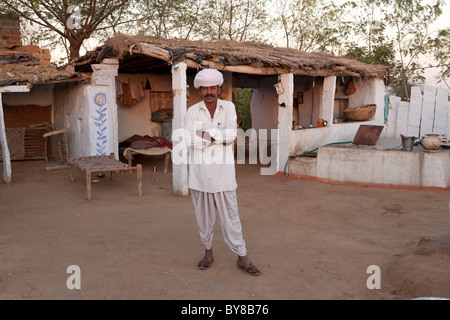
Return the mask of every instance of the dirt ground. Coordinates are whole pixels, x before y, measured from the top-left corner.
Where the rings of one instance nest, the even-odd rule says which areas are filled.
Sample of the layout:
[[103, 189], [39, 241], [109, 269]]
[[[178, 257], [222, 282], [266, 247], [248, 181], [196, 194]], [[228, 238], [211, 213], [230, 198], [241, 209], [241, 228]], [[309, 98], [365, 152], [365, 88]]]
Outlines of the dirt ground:
[[[260, 277], [250, 277], [236, 267], [236, 257], [224, 243], [217, 220], [214, 242], [215, 261], [210, 269], [202, 271], [195, 266], [203, 254], [197, 230], [191, 198], [172, 195], [171, 173], [163, 174], [163, 159], [146, 157], [138, 160], [143, 166], [143, 197], [137, 197], [136, 174], [116, 174], [113, 179], [94, 177], [101, 182], [92, 184], [92, 201], [87, 201], [83, 173], [77, 169], [75, 182], [70, 182], [67, 169], [46, 171], [46, 167], [56, 164], [42, 161], [12, 162], [12, 184], [0, 184], [0, 299], [57, 299], [65, 300], [94, 299], [239, 299], [247, 300], [312, 299], [410, 299], [420, 297], [450, 298], [450, 256], [449, 191], [409, 190], [334, 185], [290, 178], [281, 175], [261, 176], [257, 165], [237, 165], [238, 195], [240, 214], [250, 259], [263, 271]], [[68, 289], [66, 282], [70, 275], [67, 271], [69, 265], [79, 265], [81, 289]], [[373, 274], [366, 269], [374, 264], [380, 268], [381, 289], [368, 289], [367, 281]], [[153, 166], [159, 170], [153, 174]]]

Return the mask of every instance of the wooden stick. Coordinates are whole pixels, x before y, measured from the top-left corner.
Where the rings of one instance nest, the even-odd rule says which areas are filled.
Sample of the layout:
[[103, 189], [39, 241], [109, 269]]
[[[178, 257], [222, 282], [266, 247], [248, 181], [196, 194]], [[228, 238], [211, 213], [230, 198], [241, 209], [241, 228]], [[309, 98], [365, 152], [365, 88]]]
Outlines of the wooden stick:
[[62, 169], [66, 169], [69, 167], [66, 165], [60, 165], [56, 166], [46, 167], [46, 171], [49, 171]]
[[137, 171], [138, 189], [138, 196], [142, 196], [143, 192], [142, 191], [142, 166], [141, 164], [137, 164], [136, 169], [137, 167]]
[[70, 178], [71, 182], [72, 182], [76, 181], [74, 179], [73, 169], [73, 165], [72, 165], [68, 163], [69, 171]]
[[48, 137], [54, 135], [63, 133], [67, 133], [69, 131], [66, 129], [62, 129], [58, 130], [50, 132], [43, 134], [44, 139], [46, 137]]
[[88, 169], [86, 169], [86, 179], [87, 195], [87, 200], [91, 200], [91, 171]]
[[164, 173], [167, 173], [168, 171], [169, 160], [170, 158], [171, 153], [169, 152], [165, 154], [165, 160], [164, 169]]

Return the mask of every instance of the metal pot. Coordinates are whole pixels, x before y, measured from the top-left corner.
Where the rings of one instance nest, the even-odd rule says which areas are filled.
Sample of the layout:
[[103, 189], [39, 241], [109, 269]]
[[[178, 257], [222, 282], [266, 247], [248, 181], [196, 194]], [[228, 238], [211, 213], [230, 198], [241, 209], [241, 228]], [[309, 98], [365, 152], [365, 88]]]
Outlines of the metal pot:
[[407, 150], [409, 151], [413, 149], [415, 138], [414, 136], [405, 136], [401, 135], [402, 139], [403, 150]]

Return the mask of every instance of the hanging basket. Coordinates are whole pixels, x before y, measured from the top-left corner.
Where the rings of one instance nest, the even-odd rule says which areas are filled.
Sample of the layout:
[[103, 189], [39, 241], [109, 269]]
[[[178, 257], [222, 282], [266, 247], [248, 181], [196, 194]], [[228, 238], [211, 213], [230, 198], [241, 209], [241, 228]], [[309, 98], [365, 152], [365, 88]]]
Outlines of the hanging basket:
[[375, 115], [376, 108], [376, 104], [366, 104], [368, 105], [364, 105], [350, 108], [344, 110], [344, 112], [348, 120], [359, 121], [364, 121], [368, 120]]

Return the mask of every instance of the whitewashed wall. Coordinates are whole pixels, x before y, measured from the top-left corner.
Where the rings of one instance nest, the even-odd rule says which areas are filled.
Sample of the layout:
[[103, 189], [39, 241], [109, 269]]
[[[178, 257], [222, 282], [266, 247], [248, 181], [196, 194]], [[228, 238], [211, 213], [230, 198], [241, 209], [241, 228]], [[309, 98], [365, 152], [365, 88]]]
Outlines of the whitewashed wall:
[[389, 106], [388, 121], [386, 126], [381, 137], [401, 139], [400, 135], [411, 136], [419, 138], [431, 133], [445, 135], [450, 139], [450, 104], [448, 100], [449, 90], [427, 86], [422, 87], [424, 88], [416, 87], [411, 88], [411, 97], [410, 102], [402, 101], [400, 97], [390, 96], [389, 101]]
[[[368, 125], [384, 125], [384, 102], [385, 88], [383, 80], [379, 79], [374, 79], [363, 81], [355, 80], [356, 91], [353, 95], [345, 96], [349, 101], [349, 107], [368, 104], [377, 104], [376, 115], [370, 121], [352, 121], [334, 124], [331, 118], [334, 106], [330, 104], [333, 99], [325, 94], [316, 94], [315, 99], [320, 101], [321, 105], [314, 108], [318, 110], [329, 110], [322, 113], [322, 115], [327, 113], [330, 118], [324, 118], [329, 122], [326, 127], [307, 128], [300, 130], [294, 130], [291, 132], [290, 155], [300, 154], [309, 151], [327, 144], [337, 142], [352, 141], [361, 124]], [[338, 84], [334, 86], [329, 83], [329, 88], [334, 87], [335, 93], [335, 98], [344, 97]], [[317, 85], [323, 93], [323, 83], [319, 82]], [[317, 121], [317, 117], [313, 117], [314, 121]], [[299, 113], [303, 112], [300, 108]]]
[[86, 107], [87, 99], [87, 85], [77, 85], [70, 83], [60, 83], [55, 85], [53, 98], [54, 110], [54, 125], [59, 128], [68, 129], [69, 156], [74, 157], [85, 156], [89, 155], [89, 140], [90, 132], [89, 127], [86, 123], [89, 113]]
[[73, 157], [97, 155], [108, 155], [113, 152], [118, 159], [118, 130], [117, 107], [115, 96], [115, 76], [117, 75], [118, 63], [117, 59], [104, 59], [102, 64], [92, 65], [94, 71], [92, 74], [91, 83], [82, 85], [68, 84], [59, 84], [55, 86], [54, 93], [54, 123], [56, 127], [68, 129], [69, 151], [69, 155]]
[[3, 103], [5, 104], [17, 106], [18, 105], [32, 105], [45, 106], [52, 105], [53, 101], [53, 90], [54, 84], [45, 84], [41, 85], [35, 85], [31, 88], [29, 92], [11, 93], [3, 93]]
[[[158, 122], [152, 122], [151, 119], [150, 94], [148, 90], [145, 90], [145, 97], [134, 105], [128, 108], [122, 107], [118, 101], [118, 138], [119, 142], [123, 141], [136, 134], [143, 136], [148, 135], [152, 136], [154, 127], [155, 128], [161, 129], [161, 124]], [[147, 77], [151, 86], [151, 91], [155, 91], [172, 92], [172, 81], [170, 73], [166, 75], [160, 74], [119, 74], [116, 79], [122, 82], [129, 82], [139, 77]]]

